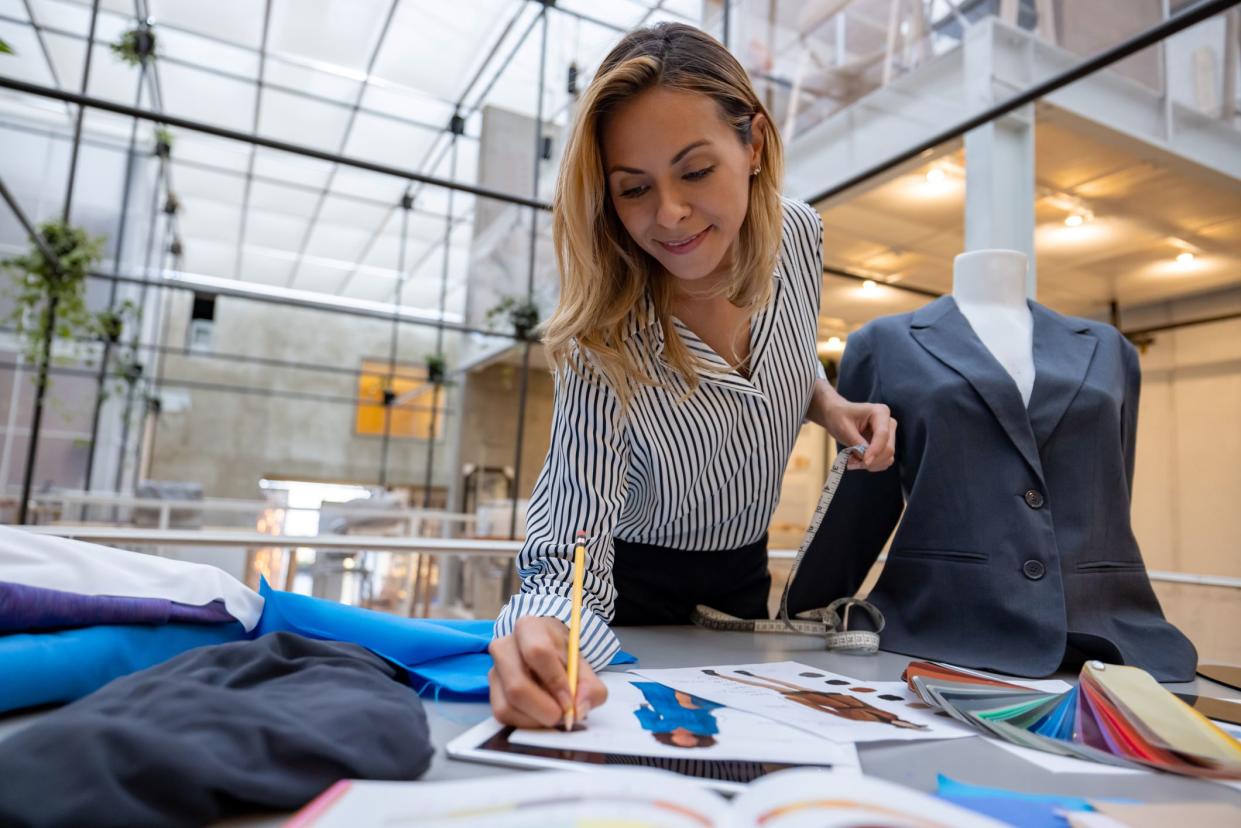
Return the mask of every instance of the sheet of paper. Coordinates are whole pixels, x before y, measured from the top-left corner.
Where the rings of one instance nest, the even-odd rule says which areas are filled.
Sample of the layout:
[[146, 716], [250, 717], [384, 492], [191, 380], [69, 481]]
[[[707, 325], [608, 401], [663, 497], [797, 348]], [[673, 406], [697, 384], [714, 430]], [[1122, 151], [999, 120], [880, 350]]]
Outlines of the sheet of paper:
[[916, 698], [902, 682], [860, 681], [795, 662], [689, 668], [637, 670], [639, 676], [736, 709], [751, 712], [838, 742], [964, 738], [976, 735], [974, 730], [933, 709]]
[[661, 757], [824, 765], [858, 772], [860, 768], [855, 747], [831, 741], [745, 711], [734, 709], [657, 684], [632, 673], [603, 672], [600, 677], [608, 689], [608, 703], [590, 712], [584, 730], [568, 733], [557, 730], [515, 730], [508, 738], [513, 743], [560, 749]]
[[724, 828], [729, 818], [729, 806], [723, 798], [663, 772], [638, 769], [617, 769], [586, 774], [571, 772], [548, 772], [502, 776], [441, 783], [415, 782], [346, 781], [334, 786], [299, 812], [286, 824], [286, 828], [356, 828], [360, 826], [387, 826], [391, 828], [461, 828], [484, 825], [494, 828], [597, 828], [603, 825], [631, 828]]

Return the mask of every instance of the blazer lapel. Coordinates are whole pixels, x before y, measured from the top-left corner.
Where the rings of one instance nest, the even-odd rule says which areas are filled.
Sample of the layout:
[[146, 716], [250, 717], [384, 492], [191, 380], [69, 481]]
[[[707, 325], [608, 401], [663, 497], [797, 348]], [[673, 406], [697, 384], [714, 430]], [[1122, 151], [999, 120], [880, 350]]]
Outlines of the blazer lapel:
[[932, 355], [966, 379], [984, 401], [1001, 425], [1011, 441], [1041, 480], [1043, 474], [1040, 458], [1027, 411], [1014, 381], [976, 335], [966, 319], [960, 312], [951, 296], [944, 296], [914, 313], [911, 322], [911, 336]]
[[1083, 384], [1098, 342], [1086, 326], [1079, 325], [1037, 303], [1029, 302], [1034, 325], [1033, 336], [1036, 377], [1029, 406], [1029, 418], [1039, 446], [1045, 445]]

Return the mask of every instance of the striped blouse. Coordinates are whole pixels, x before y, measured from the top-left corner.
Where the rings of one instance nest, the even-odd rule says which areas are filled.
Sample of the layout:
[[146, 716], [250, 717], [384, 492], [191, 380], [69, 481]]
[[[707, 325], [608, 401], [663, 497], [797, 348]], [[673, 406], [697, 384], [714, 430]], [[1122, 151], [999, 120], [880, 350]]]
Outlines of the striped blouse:
[[689, 551], [729, 550], [757, 542], [767, 530], [780, 493], [782, 477], [812, 396], [814, 381], [822, 372], [816, 349], [822, 277], [822, 222], [816, 210], [802, 202], [783, 198], [783, 231], [771, 302], [751, 319], [751, 376], [744, 378], [676, 318], [673, 326], [691, 351], [709, 367], [700, 370], [698, 391], [679, 403], [684, 381], [662, 360], [663, 335], [650, 302], [633, 315], [627, 343], [649, 376], [668, 382], [670, 388], [640, 385], [624, 414], [615, 394], [595, 371], [564, 371], [557, 377], [549, 451], [529, 502], [526, 539], [516, 561], [523, 583], [496, 620], [495, 636], [509, 635], [518, 616], [553, 616], [569, 623], [573, 540], [579, 528], [588, 532], [581, 646], [583, 655], [596, 670], [607, 664], [620, 645], [607, 624], [613, 616], [616, 593], [612, 579], [613, 538]]

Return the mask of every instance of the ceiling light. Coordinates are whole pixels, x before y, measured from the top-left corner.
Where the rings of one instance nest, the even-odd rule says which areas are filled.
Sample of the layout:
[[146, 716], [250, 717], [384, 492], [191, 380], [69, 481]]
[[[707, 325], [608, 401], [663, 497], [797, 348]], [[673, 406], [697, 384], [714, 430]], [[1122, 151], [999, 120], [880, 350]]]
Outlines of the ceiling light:
[[945, 178], [945, 174], [943, 170], [937, 167], [934, 167], [928, 171], [925, 177], [928, 184], [938, 184], [943, 182]]
[[1177, 255], [1176, 260], [1179, 263], [1183, 265], [1187, 265], [1191, 263], [1195, 260], [1195, 256], [1193, 252], [1186, 251]]
[[1066, 226], [1073, 227], [1081, 226], [1084, 222], [1084, 217], [1080, 214], [1073, 214], [1065, 218], [1064, 222]]
[[862, 290], [867, 293], [872, 293], [876, 292], [878, 287], [875, 281], [867, 279], [863, 282], [862, 286]]
[[829, 349], [835, 349], [841, 347], [842, 343], [841, 339], [837, 336], [833, 336], [828, 338], [827, 345]]

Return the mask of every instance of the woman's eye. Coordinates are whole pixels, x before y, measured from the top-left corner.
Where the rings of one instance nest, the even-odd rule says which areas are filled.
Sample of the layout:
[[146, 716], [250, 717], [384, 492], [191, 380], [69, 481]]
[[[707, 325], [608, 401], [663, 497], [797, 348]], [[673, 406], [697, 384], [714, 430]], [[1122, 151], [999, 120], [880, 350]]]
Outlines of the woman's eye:
[[689, 180], [701, 180], [713, 172], [716, 166], [711, 166], [700, 170], [688, 173], [683, 177]]
[[638, 197], [644, 193], [646, 189], [645, 187], [635, 187], [623, 191], [619, 194], [620, 197], [629, 199]]

